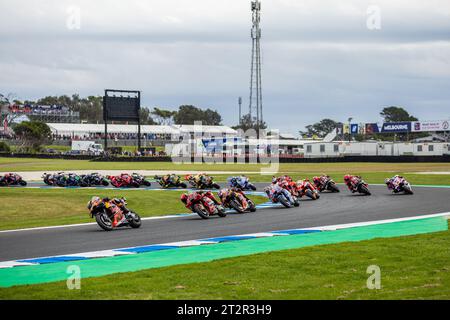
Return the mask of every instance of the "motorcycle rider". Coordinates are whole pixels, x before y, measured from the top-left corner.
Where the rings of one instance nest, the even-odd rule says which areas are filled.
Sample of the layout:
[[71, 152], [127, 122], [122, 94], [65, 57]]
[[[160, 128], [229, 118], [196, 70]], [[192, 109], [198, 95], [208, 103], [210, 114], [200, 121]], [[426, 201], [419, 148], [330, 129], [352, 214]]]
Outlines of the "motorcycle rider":
[[125, 199], [124, 198], [120, 199], [116, 198], [111, 199], [107, 197], [106, 197], [102, 199], [102, 202], [104, 202], [105, 206], [110, 212], [114, 214], [114, 219], [112, 222], [112, 226], [115, 227], [125, 219], [125, 215], [129, 213], [129, 211], [124, 204]]
[[223, 206], [228, 207], [228, 204], [231, 199], [231, 197], [233, 194], [238, 197], [238, 198], [241, 203], [245, 203], [246, 202], [246, 198], [241, 191], [237, 188], [225, 188], [221, 190], [220, 190], [218, 194], [218, 196]]
[[323, 174], [319, 177], [317, 176], [313, 177], [313, 180], [314, 184], [319, 191], [323, 191], [324, 188], [327, 181], [331, 179], [329, 175]]
[[242, 176], [235, 176], [230, 178], [229, 181], [230, 186], [235, 187], [233, 186], [244, 187], [246, 183], [247, 181], [248, 183], [248, 178], [244, 175], [240, 175]]
[[177, 175], [173, 174], [169, 174], [162, 176], [162, 178], [161, 179], [164, 185], [174, 185], [177, 178]]
[[347, 175], [344, 176], [344, 181], [348, 188], [352, 193], [354, 193], [358, 191], [357, 189], [358, 185], [362, 178], [360, 177], [362, 176], [355, 176], [347, 174]]
[[14, 173], [6, 173], [0, 180], [2, 180], [7, 184], [12, 184], [16, 181], [16, 177]]
[[264, 189], [269, 199], [272, 201], [274, 200], [276, 195], [282, 193], [284, 194], [287, 199], [292, 199], [291, 193], [280, 185], [279, 183], [274, 183], [276, 184], [272, 184]]
[[404, 179], [402, 176], [396, 175], [394, 177], [385, 179], [385, 183], [390, 190], [391, 188], [394, 193], [398, 193], [400, 188], [399, 188], [402, 183], [403, 183]]

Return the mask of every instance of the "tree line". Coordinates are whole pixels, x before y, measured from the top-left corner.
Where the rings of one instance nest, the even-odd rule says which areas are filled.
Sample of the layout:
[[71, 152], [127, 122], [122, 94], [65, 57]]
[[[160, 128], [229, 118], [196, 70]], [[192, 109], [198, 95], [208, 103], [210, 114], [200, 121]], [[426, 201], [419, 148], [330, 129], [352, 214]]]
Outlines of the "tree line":
[[[343, 123], [341, 122], [326, 118], [318, 122], [304, 127], [307, 130], [299, 131], [300, 135], [305, 138], [309, 138], [313, 137], [322, 138], [337, 128], [343, 126]], [[418, 119], [402, 107], [393, 106], [383, 108], [380, 114], [384, 122], [407, 122], [418, 121]], [[427, 134], [421, 133], [412, 133], [382, 134], [375, 133], [370, 136], [377, 140], [405, 140], [409, 138], [418, 138]], [[364, 140], [365, 136], [360, 134], [354, 135], [355, 140]]]

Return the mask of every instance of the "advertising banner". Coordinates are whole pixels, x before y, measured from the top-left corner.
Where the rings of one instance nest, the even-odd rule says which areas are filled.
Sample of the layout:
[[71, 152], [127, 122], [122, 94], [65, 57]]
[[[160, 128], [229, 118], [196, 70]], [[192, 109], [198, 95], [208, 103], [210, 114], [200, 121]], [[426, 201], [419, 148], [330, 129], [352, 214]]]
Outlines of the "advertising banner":
[[343, 127], [343, 134], [348, 134], [350, 133], [350, 129], [349, 124], [344, 124]]
[[411, 122], [392, 122], [388, 123], [383, 123], [382, 130], [383, 133], [393, 133], [410, 132], [412, 127]]
[[450, 129], [450, 121], [448, 120], [442, 120], [438, 121], [422, 121], [414, 122], [412, 127], [412, 131], [415, 132], [426, 132], [445, 131], [449, 131]]
[[380, 132], [379, 127], [377, 123], [367, 123], [365, 126], [365, 133], [368, 135]]
[[359, 126], [358, 124], [351, 124], [351, 134], [358, 134], [358, 130]]

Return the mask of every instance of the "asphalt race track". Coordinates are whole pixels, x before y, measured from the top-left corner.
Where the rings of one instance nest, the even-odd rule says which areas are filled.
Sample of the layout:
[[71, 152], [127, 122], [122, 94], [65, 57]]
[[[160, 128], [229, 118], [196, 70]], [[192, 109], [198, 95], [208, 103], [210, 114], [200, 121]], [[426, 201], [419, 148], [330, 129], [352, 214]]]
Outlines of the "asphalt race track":
[[[238, 214], [230, 214], [225, 218], [214, 217], [208, 220], [203, 220], [197, 216], [184, 216], [180, 217], [145, 221], [140, 229], [123, 228], [110, 232], [103, 231], [96, 225], [91, 225], [13, 232], [0, 232], [0, 261], [12, 260], [57, 255], [69, 254], [134, 246], [154, 244], [222, 236], [290, 229], [295, 228], [312, 227], [369, 221], [398, 218], [437, 213], [450, 212], [450, 188], [414, 187], [415, 195], [392, 195], [385, 186], [369, 186], [373, 196], [362, 196], [350, 193], [341, 186], [341, 194], [323, 193], [320, 199], [316, 201], [303, 199], [299, 208], [286, 209], [282, 207], [278, 208], [261, 209], [254, 213]], [[136, 196], [141, 192], [150, 192], [152, 191], [137, 191]], [[263, 184], [257, 184], [260, 191]]]

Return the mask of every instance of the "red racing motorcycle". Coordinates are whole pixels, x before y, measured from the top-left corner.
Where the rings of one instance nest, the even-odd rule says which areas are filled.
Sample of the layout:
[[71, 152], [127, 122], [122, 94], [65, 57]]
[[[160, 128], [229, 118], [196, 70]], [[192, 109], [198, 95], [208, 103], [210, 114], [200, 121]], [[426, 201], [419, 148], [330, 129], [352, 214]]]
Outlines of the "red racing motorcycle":
[[133, 179], [133, 176], [132, 176], [128, 174], [124, 173], [118, 176], [107, 176], [107, 178], [114, 187], [119, 188], [131, 188], [129, 187], [139, 188], [141, 184]]

